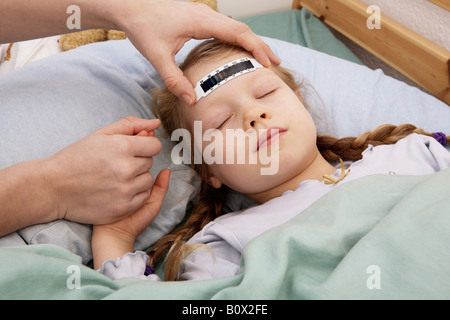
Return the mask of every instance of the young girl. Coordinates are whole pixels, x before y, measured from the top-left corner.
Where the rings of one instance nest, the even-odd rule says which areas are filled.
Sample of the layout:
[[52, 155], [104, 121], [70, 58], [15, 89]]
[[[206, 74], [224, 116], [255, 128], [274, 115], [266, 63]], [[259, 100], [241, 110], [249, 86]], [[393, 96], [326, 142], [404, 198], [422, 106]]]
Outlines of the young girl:
[[[338, 139], [330, 136], [318, 136], [313, 120], [306, 108], [298, 85], [291, 73], [279, 66], [264, 68], [251, 59], [251, 54], [238, 46], [211, 39], [202, 43], [191, 52], [180, 67], [197, 90], [197, 103], [190, 108], [166, 89], [156, 91], [154, 97], [163, 125], [169, 134], [180, 128], [188, 130], [192, 138], [190, 146], [204, 155], [214, 145], [214, 156], [221, 155], [222, 159], [236, 160], [226, 154], [237, 155], [239, 143], [233, 140], [246, 139], [240, 146], [245, 146], [245, 164], [234, 161], [211, 161], [206, 164], [192, 161], [203, 182], [198, 202], [184, 225], [158, 241], [148, 255], [142, 252], [131, 253], [135, 237], [149, 224], [157, 212], [167, 186], [168, 173], [163, 171], [156, 181], [146, 214], [141, 211], [118, 223], [94, 227], [92, 243], [95, 267], [114, 279], [129, 276], [151, 279], [158, 279], [155, 275], [145, 276], [144, 272], [165, 258], [165, 280], [196, 280], [233, 276], [240, 270], [242, 250], [248, 242], [267, 230], [288, 221], [321, 197], [343, 183], [373, 174], [419, 175], [432, 173], [450, 167], [450, 154], [444, 147], [447, 137], [442, 134], [429, 134], [411, 125], [386, 125], [355, 138]], [[240, 211], [223, 214], [223, 207], [231, 190], [244, 195], [254, 204]], [[277, 170], [271, 174], [260, 174], [268, 163], [263, 161], [262, 153], [277, 163]], [[227, 132], [257, 132], [255, 146], [243, 135], [228, 136]], [[194, 125], [201, 123], [201, 132]], [[257, 159], [253, 164], [248, 159]]]

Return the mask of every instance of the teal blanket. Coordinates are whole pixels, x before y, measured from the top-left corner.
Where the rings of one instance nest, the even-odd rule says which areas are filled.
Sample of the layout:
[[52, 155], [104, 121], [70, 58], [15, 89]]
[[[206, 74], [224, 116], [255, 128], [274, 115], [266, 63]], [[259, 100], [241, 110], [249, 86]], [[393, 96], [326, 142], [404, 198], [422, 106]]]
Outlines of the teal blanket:
[[178, 282], [153, 282], [134, 279], [111, 280], [80, 263], [81, 259], [69, 252], [56, 246], [42, 245], [0, 249], [0, 298], [5, 299], [350, 299], [450, 299], [450, 168], [435, 174], [423, 176], [371, 176], [344, 184], [319, 200], [305, 211], [284, 225], [272, 229], [255, 239], [245, 248], [241, 273], [233, 277], [208, 281]]
[[317, 18], [307, 9], [303, 8], [302, 10], [292, 10], [270, 13], [238, 19], [245, 23], [251, 28], [253, 32], [259, 35], [282, 40], [309, 48], [359, 64], [363, 65], [360, 59], [356, 57], [350, 49], [343, 43], [335, 37], [328, 27]]

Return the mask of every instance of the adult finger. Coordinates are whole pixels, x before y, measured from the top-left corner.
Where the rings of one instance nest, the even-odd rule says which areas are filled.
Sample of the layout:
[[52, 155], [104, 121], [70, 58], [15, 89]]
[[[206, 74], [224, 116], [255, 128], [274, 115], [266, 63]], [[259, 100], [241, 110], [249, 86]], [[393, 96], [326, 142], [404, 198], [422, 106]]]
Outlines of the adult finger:
[[134, 164], [136, 169], [135, 173], [136, 171], [135, 177], [139, 176], [139, 175], [144, 173], [149, 172], [152, 167], [153, 163], [153, 157], [135, 157], [134, 159], [135, 163]]
[[214, 37], [227, 41], [237, 43], [252, 54], [260, 63], [266, 67], [269, 67], [271, 63], [278, 65], [281, 63], [281, 60], [262, 39], [255, 34], [251, 30], [246, 24], [233, 20], [229, 22], [231, 24], [230, 28], [235, 32], [229, 33], [223, 33], [223, 29], [218, 29], [214, 35]]
[[136, 157], [152, 157], [160, 153], [162, 149], [162, 145], [159, 139], [155, 137], [151, 136], [122, 136], [127, 141], [125, 146], [131, 148], [132, 155]]
[[108, 135], [115, 134], [131, 135], [135, 135], [139, 133], [143, 130], [150, 132], [157, 129], [161, 123], [159, 119], [146, 119], [138, 118], [133, 116], [129, 116], [116, 122], [110, 125], [100, 129], [94, 132], [94, 134], [104, 134]]
[[174, 54], [169, 50], [162, 47], [157, 50], [159, 51], [154, 50], [152, 54], [151, 60], [152, 64], [158, 72], [162, 78], [168, 90], [181, 99], [188, 105], [192, 105], [195, 100], [195, 93], [192, 85], [189, 80], [185, 77], [183, 73], [176, 64], [174, 58]]
[[145, 130], [141, 130], [138, 134], [135, 135], [140, 136], [155, 136], [155, 131], [151, 131], [149, 132]]
[[272, 63], [277, 65], [281, 63], [281, 60], [261, 38], [255, 34], [253, 32], [245, 23], [237, 21], [215, 11], [209, 12], [207, 8], [205, 8], [206, 11], [204, 16], [196, 22], [194, 30], [194, 37], [198, 39], [208, 38], [212, 37], [226, 41], [238, 44], [248, 51], [252, 53], [255, 58], [262, 64], [267, 67]]
[[152, 174], [148, 171], [145, 172], [135, 177], [133, 184], [133, 190], [135, 195], [136, 195], [142, 192], [150, 191], [151, 188], [154, 183], [154, 180]]
[[240, 33], [235, 33], [236, 42], [248, 51], [265, 67], [269, 67], [271, 63], [278, 65], [281, 63], [281, 60], [262, 39], [257, 36], [248, 28], [242, 28]]

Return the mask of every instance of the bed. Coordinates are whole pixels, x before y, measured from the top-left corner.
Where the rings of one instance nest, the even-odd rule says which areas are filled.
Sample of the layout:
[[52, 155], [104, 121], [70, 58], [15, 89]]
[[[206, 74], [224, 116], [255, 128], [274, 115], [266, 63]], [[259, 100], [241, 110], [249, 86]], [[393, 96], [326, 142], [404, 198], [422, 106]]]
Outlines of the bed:
[[[423, 36], [384, 14], [380, 7], [369, 7], [370, 2], [357, 0], [294, 0], [292, 7], [296, 9], [307, 8], [328, 25], [335, 29], [349, 38], [365, 49], [381, 59], [424, 88], [429, 92], [445, 102], [450, 104], [450, 51], [442, 46]], [[434, 2], [443, 7], [442, 11], [448, 10], [448, 4], [442, 0]], [[447, 32], [448, 24], [443, 26], [440, 32]], [[438, 24], [442, 21], [428, 21], [429, 24]], [[376, 18], [380, 21], [378, 25], [372, 20]]]
[[[429, 176], [372, 176], [344, 185], [318, 201], [304, 212], [286, 224], [268, 231], [250, 243], [243, 256], [241, 272], [233, 277], [215, 280], [188, 282], [149, 282], [129, 278], [113, 281], [90, 268], [90, 226], [63, 221], [27, 227], [0, 239], [0, 299], [332, 299], [450, 299], [450, 247], [450, 196], [448, 185], [450, 170]], [[149, 108], [150, 89], [163, 84], [153, 68], [126, 39], [88, 45], [31, 63], [0, 78], [0, 169], [27, 159], [47, 156], [101, 127], [129, 115], [149, 118], [154, 116]], [[429, 131], [450, 132], [450, 108], [444, 101], [386, 75], [381, 71], [368, 68], [309, 10], [303, 8], [242, 19], [271, 46], [282, 59], [284, 66], [294, 71], [315, 90], [304, 92], [306, 99], [318, 109], [313, 116], [320, 131], [340, 137], [357, 135], [386, 123], [400, 124], [409, 122]], [[135, 249], [146, 250], [160, 237], [182, 222], [198, 190], [198, 179], [190, 168], [172, 163], [170, 159], [171, 142], [161, 136], [164, 151], [154, 160], [153, 175], [168, 166], [172, 171], [171, 188], [159, 216], [138, 239]], [[189, 41], [176, 57], [179, 62], [198, 41]], [[235, 210], [246, 204], [238, 194], [227, 210]], [[16, 134], [19, 124], [34, 134], [30, 137]], [[349, 201], [355, 197], [362, 201]]]

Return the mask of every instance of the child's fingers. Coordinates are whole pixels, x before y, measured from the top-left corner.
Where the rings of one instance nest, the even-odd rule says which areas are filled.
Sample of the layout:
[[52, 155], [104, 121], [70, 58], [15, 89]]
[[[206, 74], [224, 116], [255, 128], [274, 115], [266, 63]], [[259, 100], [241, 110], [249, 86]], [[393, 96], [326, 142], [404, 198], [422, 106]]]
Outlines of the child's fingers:
[[158, 175], [153, 186], [152, 187], [149, 199], [145, 205], [145, 209], [148, 215], [152, 216], [156, 216], [160, 210], [169, 187], [170, 173], [170, 169], [163, 169]]
[[150, 196], [148, 196], [148, 192], [143, 192], [135, 197], [136, 198], [145, 194], [148, 198], [144, 206], [143, 206], [137, 211], [129, 217], [128, 216], [129, 221], [126, 226], [131, 227], [131, 233], [135, 235], [136, 237], [145, 230], [146, 227], [151, 224], [155, 217], [158, 215], [163, 203], [164, 199], [169, 187], [170, 171], [169, 169], [163, 169], [158, 175], [150, 191]]
[[155, 131], [152, 130], [152, 131], [143, 130], [141, 131], [136, 135], [139, 136], [149, 136], [154, 137], [155, 135]]
[[98, 130], [93, 134], [112, 134], [135, 135], [145, 130], [149, 132], [157, 129], [161, 124], [160, 119], [143, 119], [132, 116], [129, 116], [125, 118]]

